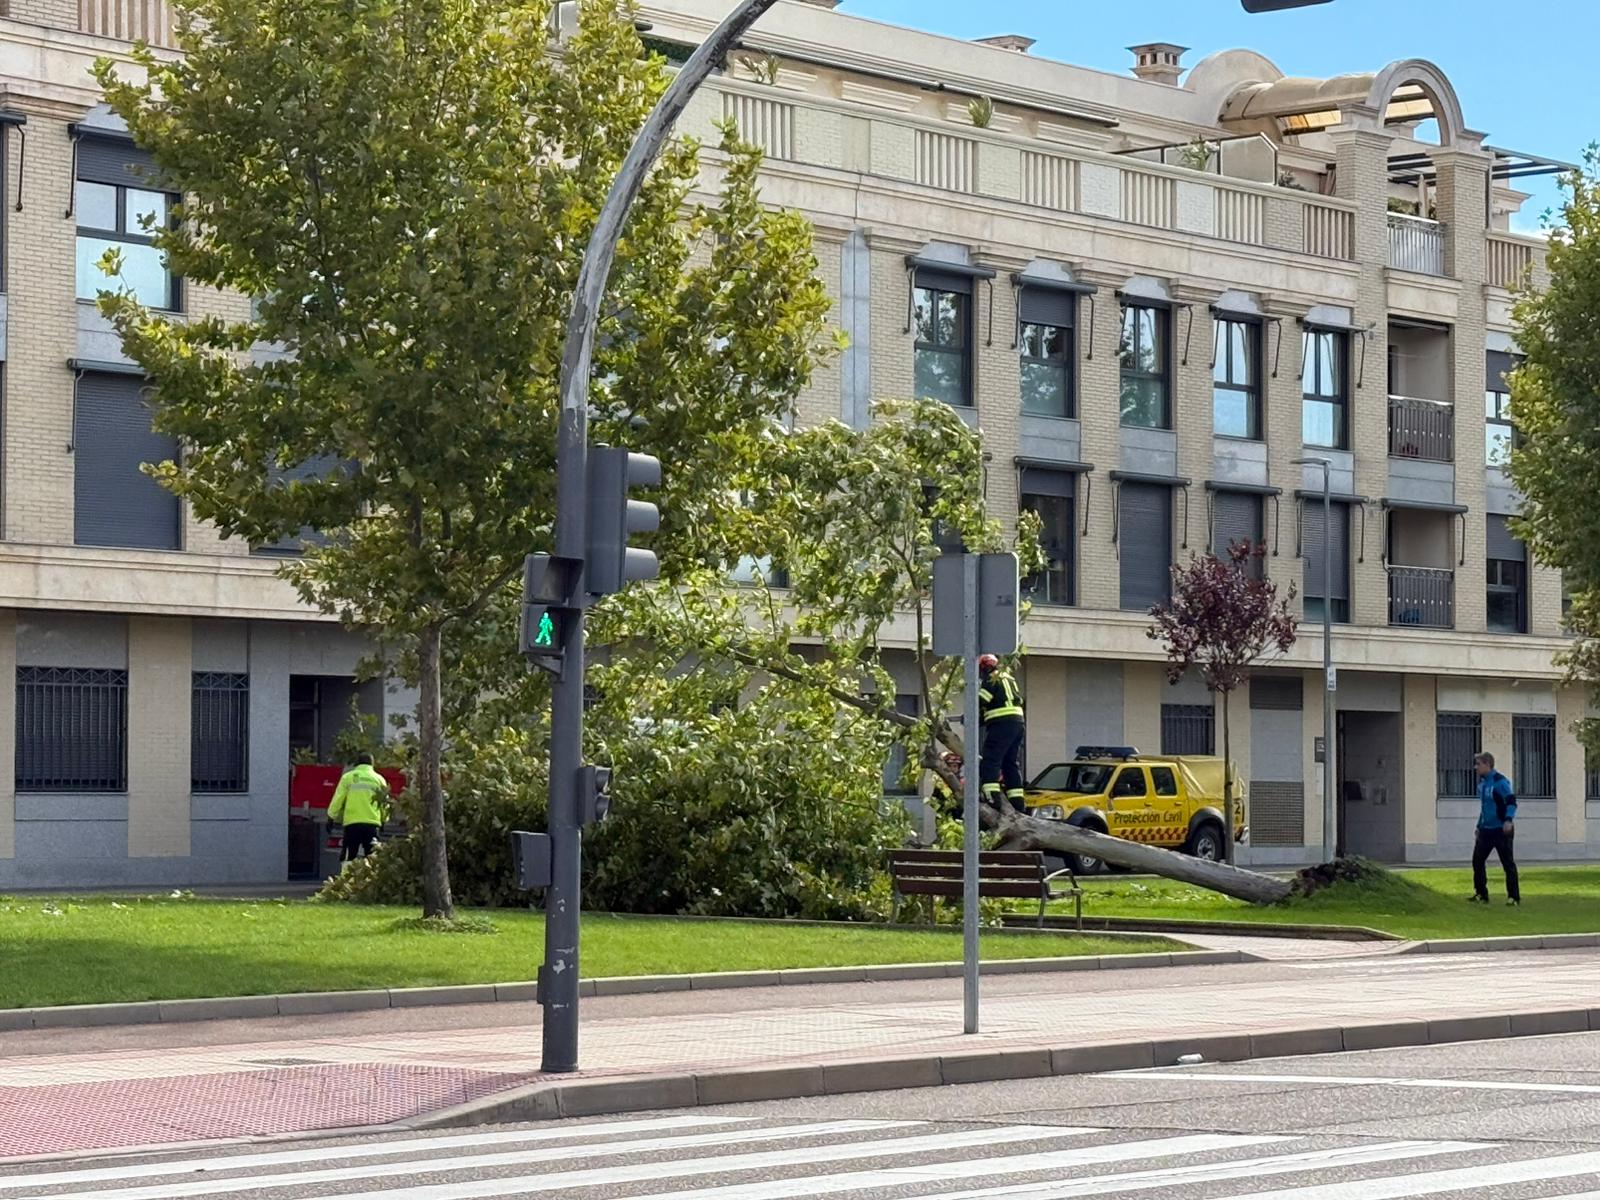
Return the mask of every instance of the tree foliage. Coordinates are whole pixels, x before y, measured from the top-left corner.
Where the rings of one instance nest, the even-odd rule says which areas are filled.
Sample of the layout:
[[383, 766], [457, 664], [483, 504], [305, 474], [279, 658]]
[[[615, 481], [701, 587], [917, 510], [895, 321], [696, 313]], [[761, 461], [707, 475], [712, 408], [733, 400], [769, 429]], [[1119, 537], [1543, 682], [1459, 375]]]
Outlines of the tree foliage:
[[[250, 316], [178, 318], [145, 310], [122, 292], [102, 295], [128, 352], [153, 378], [157, 427], [183, 440], [183, 461], [157, 467], [158, 478], [226, 536], [266, 543], [311, 527], [334, 535], [283, 569], [305, 600], [374, 636], [421, 687], [418, 777], [425, 842], [424, 907], [431, 915], [451, 912], [440, 765], [444, 751], [442, 673], [498, 639], [477, 618], [505, 615], [508, 587], [526, 553], [547, 547], [552, 514], [556, 386], [564, 322], [589, 229], [637, 129], [667, 83], [663, 59], [642, 53], [628, 0], [582, 0], [577, 34], [552, 54], [549, 0], [388, 0], [327, 4], [311, 0], [178, 0], [183, 58], [169, 62], [138, 50], [144, 82], [122, 81], [105, 61], [96, 70], [110, 102], [182, 201], [176, 225], [157, 240], [192, 292], [218, 288], [259, 298]], [[591, 400], [594, 438], [657, 454], [665, 463], [661, 549], [669, 575], [727, 552], [738, 479], [811, 376], [828, 306], [803, 218], [762, 208], [755, 184], [759, 156], [727, 133], [715, 204], [692, 201], [702, 166], [697, 145], [683, 140], [666, 150], [633, 208], [612, 274], [599, 332]]]

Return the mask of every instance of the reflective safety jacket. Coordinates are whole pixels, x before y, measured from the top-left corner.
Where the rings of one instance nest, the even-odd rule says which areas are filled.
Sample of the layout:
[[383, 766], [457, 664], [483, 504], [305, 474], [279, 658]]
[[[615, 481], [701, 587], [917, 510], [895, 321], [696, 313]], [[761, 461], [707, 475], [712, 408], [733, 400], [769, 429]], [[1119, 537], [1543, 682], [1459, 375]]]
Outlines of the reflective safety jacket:
[[362, 824], [383, 826], [388, 816], [390, 791], [388, 784], [372, 765], [360, 764], [348, 771], [341, 777], [328, 809], [329, 821], [335, 824], [347, 825]]
[[987, 724], [992, 720], [1010, 717], [1023, 719], [1024, 711], [1020, 690], [1008, 671], [1001, 668], [994, 671], [981, 683], [979, 693], [980, 724]]

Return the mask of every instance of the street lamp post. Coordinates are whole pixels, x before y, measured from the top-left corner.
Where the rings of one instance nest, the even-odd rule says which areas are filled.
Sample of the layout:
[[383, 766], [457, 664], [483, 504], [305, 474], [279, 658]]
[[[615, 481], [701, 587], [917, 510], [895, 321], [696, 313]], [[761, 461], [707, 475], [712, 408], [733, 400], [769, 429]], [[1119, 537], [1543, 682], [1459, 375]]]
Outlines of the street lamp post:
[[1331, 523], [1331, 460], [1324, 457], [1308, 457], [1294, 460], [1294, 465], [1320, 467], [1322, 475], [1323, 525], [1323, 659], [1325, 694], [1324, 699], [1323, 770], [1323, 853], [1325, 860], [1331, 860], [1337, 855], [1337, 804], [1334, 781], [1334, 735], [1337, 681], [1332, 663], [1331, 642], [1331, 584], [1332, 552]]

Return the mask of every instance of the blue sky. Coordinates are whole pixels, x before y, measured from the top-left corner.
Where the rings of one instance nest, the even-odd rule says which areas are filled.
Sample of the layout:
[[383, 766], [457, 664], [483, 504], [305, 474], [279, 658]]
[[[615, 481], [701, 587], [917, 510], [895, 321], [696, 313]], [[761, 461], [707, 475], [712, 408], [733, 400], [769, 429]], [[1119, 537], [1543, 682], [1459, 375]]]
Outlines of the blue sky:
[[[1289, 12], [1248, 15], [1236, 0], [960, 0], [843, 0], [840, 11], [966, 38], [1017, 32], [1037, 39], [1036, 55], [1114, 71], [1126, 70], [1132, 58], [1124, 47], [1146, 41], [1172, 41], [1192, 48], [1183, 61], [1189, 66], [1216, 50], [1246, 46], [1267, 55], [1289, 75], [1323, 76], [1375, 70], [1396, 59], [1418, 57], [1435, 61], [1457, 87], [1468, 127], [1488, 133], [1490, 145], [1576, 162], [1586, 144], [1600, 139], [1600, 104], [1595, 55], [1600, 52], [1600, 4], [1592, 0], [1341, 0]], [[1536, 195], [1525, 207], [1518, 228], [1536, 228], [1539, 212], [1557, 202], [1554, 180], [1540, 177], [1518, 185]]]

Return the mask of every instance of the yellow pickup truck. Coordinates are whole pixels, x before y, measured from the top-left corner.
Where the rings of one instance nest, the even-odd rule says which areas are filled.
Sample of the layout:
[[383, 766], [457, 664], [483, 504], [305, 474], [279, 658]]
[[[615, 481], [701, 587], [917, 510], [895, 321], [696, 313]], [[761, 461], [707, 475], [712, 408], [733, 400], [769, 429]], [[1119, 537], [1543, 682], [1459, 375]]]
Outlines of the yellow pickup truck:
[[[1223, 853], [1224, 762], [1221, 757], [1142, 755], [1133, 747], [1080, 746], [1073, 761], [1052, 764], [1039, 773], [1026, 790], [1025, 804], [1030, 816], [1063, 821], [1101, 833], [1184, 852], [1207, 860], [1218, 861]], [[1247, 840], [1245, 783], [1234, 768], [1234, 807], [1235, 841]], [[1096, 857], [1069, 854], [1066, 861], [1076, 874], [1092, 874], [1105, 865]]]

